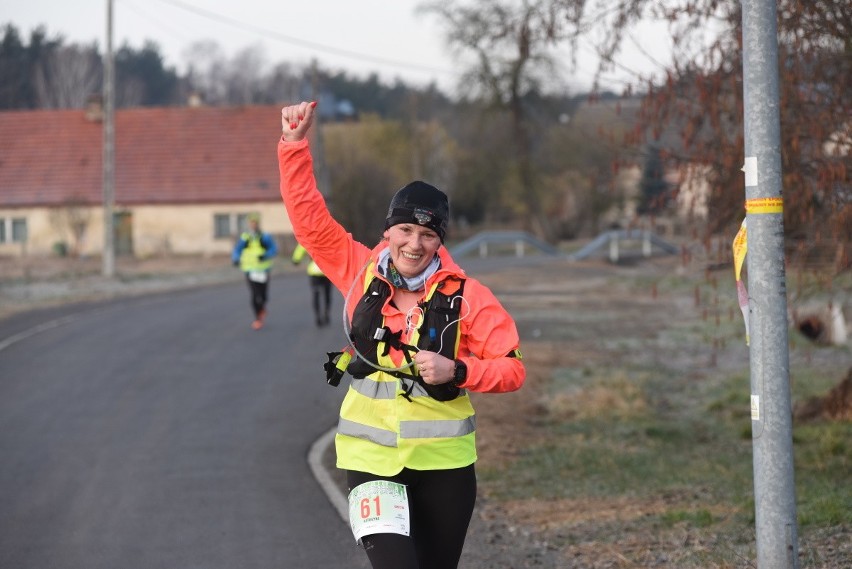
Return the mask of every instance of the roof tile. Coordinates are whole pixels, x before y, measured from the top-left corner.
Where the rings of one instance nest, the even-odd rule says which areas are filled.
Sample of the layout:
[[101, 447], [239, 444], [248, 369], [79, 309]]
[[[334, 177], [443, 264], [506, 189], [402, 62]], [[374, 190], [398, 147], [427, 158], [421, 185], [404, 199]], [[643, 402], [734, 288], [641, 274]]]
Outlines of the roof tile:
[[[279, 131], [280, 106], [245, 106], [241, 107], [175, 107], [122, 109], [115, 112], [115, 205], [206, 203], [279, 200], [276, 144]], [[0, 111], [0, 207], [51, 206], [70, 203], [97, 204], [102, 202], [102, 123], [88, 119], [84, 110]]]

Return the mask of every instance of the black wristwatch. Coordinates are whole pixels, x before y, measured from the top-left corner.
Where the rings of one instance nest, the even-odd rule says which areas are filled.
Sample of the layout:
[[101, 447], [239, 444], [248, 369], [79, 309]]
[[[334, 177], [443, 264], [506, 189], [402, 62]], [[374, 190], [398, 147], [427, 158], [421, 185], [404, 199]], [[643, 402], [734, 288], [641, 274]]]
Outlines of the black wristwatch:
[[464, 383], [467, 377], [467, 365], [462, 361], [456, 358], [454, 372], [452, 382], [453, 385], [459, 386]]

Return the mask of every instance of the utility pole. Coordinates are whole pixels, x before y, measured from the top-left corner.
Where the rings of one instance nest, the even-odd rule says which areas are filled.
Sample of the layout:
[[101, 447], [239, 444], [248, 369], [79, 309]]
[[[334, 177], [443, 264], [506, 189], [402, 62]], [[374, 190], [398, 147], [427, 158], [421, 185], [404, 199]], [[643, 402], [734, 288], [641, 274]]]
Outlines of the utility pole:
[[[329, 170], [325, 159], [324, 142], [321, 125], [320, 110], [318, 107], [315, 112], [314, 120], [312, 130], [314, 137], [312, 141], [312, 153], [314, 157], [314, 163], [318, 188], [328, 204], [330, 209], [334, 210], [335, 205], [332, 199], [331, 183]], [[311, 97], [313, 101], [319, 102], [321, 95], [317, 60], [313, 60], [311, 66]]]
[[779, 98], [776, 0], [743, 0], [742, 4], [746, 221], [748, 238], [749, 335], [752, 434], [757, 553], [758, 569], [794, 569], [798, 567], [797, 529], [792, 441], [792, 411], [789, 378], [788, 328], [785, 272]]
[[104, 61], [103, 102], [104, 119], [103, 124], [103, 174], [102, 178], [103, 192], [104, 243], [102, 259], [102, 273], [104, 277], [112, 278], [115, 273], [114, 201], [114, 154], [114, 67], [113, 44], [113, 0], [106, 0], [106, 43]]

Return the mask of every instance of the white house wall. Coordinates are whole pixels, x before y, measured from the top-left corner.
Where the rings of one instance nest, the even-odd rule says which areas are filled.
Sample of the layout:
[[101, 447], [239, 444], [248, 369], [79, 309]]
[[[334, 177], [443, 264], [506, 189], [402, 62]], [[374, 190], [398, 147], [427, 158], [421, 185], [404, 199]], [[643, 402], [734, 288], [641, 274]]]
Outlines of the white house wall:
[[[233, 246], [235, 235], [218, 239], [214, 237], [214, 215], [229, 214], [233, 216], [254, 212], [260, 213], [262, 230], [279, 235], [292, 235], [292, 225], [281, 202], [265, 203], [249, 203], [219, 204], [116, 207], [114, 213], [129, 213], [131, 217], [133, 253], [137, 257], [147, 257], [165, 254], [191, 254], [212, 255], [229, 253]], [[100, 255], [104, 244], [103, 207], [0, 209], [0, 219], [6, 222], [6, 241], [0, 244], [0, 256], [44, 256], [56, 254], [55, 246], [64, 242], [69, 254]], [[26, 218], [27, 238], [25, 243], [11, 242], [11, 220]], [[76, 244], [69, 224], [73, 218], [85, 226], [84, 237]]]
[[133, 246], [136, 256], [143, 257], [169, 253], [174, 254], [194, 254], [211, 255], [231, 252], [236, 235], [227, 238], [215, 239], [214, 234], [214, 215], [219, 214], [229, 214], [234, 215], [258, 212], [261, 217], [261, 227], [264, 231], [275, 234], [292, 234], [292, 226], [282, 203], [254, 204], [200, 205], [192, 206], [141, 206], [132, 209], [133, 217]]
[[707, 219], [709, 214], [709, 198], [711, 189], [708, 180], [710, 167], [699, 165], [690, 165], [679, 174], [670, 178], [671, 182], [677, 185], [678, 189], [677, 196], [677, 206], [678, 216], [681, 220], [690, 221], [698, 220], [702, 221]]
[[[22, 208], [20, 209], [0, 209], [0, 223], [5, 223], [5, 239], [0, 245], [0, 255], [7, 256], [44, 255], [51, 253], [53, 245], [56, 241], [59, 241], [57, 229], [53, 227], [48, 210], [43, 208]], [[26, 219], [27, 233], [27, 240], [23, 242], [12, 242], [12, 223], [14, 219]]]

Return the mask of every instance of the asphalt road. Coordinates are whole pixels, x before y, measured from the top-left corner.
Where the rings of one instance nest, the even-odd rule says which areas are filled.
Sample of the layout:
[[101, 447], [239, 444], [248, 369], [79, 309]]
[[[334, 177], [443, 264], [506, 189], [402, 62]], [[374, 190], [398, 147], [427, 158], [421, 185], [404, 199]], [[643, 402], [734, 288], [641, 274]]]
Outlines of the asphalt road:
[[[313, 323], [305, 275], [278, 275], [271, 284], [268, 324], [262, 331], [252, 331], [247, 288], [241, 283], [90, 305], [79, 305], [19, 314], [0, 322], [0, 569], [134, 569], [367, 568], [366, 557], [312, 475], [306, 459], [311, 444], [334, 424], [344, 389], [327, 386], [321, 368], [325, 352], [341, 347], [345, 339], [339, 325], [317, 330]], [[339, 295], [335, 297], [335, 315], [343, 307]]]

